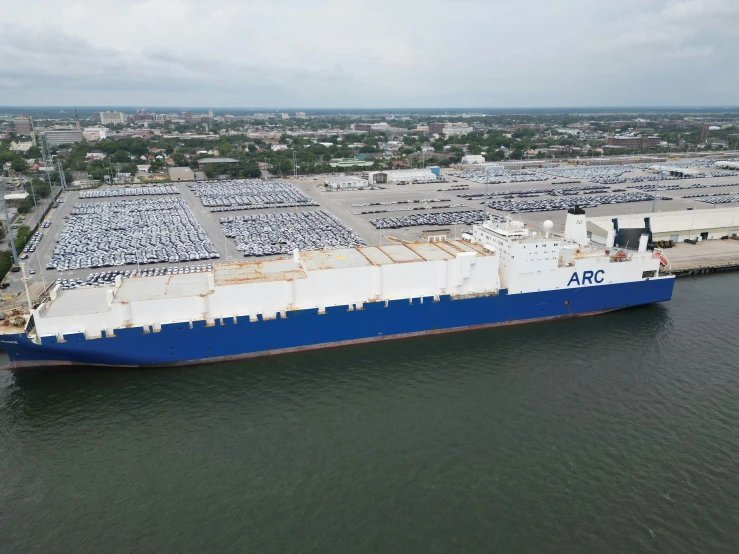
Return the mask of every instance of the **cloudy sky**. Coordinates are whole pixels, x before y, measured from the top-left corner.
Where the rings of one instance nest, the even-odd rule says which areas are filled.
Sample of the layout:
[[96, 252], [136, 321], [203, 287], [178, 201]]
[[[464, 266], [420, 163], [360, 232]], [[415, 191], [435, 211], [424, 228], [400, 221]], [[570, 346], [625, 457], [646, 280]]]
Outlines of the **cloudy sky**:
[[27, 0], [3, 3], [0, 19], [0, 105], [79, 105], [350, 108], [419, 107], [494, 107], [739, 105], [739, 0], [95, 0]]

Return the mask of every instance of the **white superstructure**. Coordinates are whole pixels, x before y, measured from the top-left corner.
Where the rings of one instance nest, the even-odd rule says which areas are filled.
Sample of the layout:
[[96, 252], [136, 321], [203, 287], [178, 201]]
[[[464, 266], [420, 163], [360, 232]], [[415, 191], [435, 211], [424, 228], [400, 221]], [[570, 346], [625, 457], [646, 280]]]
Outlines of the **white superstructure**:
[[646, 242], [639, 252], [623, 252], [591, 245], [587, 237], [584, 213], [568, 213], [564, 237], [548, 236], [551, 225], [545, 225], [545, 234], [530, 230], [520, 221], [495, 222], [489, 221], [473, 228], [473, 242], [490, 245], [500, 252], [500, 276], [501, 288], [508, 289], [509, 293], [528, 293], [572, 287], [631, 282], [656, 277], [660, 267], [659, 259], [646, 250]]

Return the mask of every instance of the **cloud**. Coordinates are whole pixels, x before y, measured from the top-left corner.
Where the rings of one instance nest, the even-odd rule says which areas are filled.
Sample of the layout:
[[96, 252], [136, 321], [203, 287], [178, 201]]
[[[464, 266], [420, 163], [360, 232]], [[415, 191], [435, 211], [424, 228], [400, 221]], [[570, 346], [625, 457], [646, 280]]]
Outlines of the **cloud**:
[[122, 2], [115, 0], [78, 0], [74, 3], [35, 0], [6, 7], [0, 34], [0, 105], [166, 105], [272, 107], [509, 107], [599, 105], [735, 104], [739, 73], [730, 71], [739, 45], [739, 4], [734, 0], [624, 0], [608, 3], [597, 0], [522, 0], [515, 2], [484, 0], [431, 0], [421, 3], [404, 0], [313, 1], [161, 0]]

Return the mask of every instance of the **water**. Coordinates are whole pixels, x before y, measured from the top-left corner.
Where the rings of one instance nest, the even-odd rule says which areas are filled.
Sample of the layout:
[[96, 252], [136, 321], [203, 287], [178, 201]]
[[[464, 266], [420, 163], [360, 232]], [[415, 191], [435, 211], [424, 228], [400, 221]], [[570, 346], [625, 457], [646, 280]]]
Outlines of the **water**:
[[738, 274], [679, 280], [671, 303], [589, 318], [329, 350], [218, 365], [173, 369], [0, 373], [0, 552], [195, 552], [324, 553], [549, 552], [622, 553], [735, 552], [739, 541], [739, 319]]

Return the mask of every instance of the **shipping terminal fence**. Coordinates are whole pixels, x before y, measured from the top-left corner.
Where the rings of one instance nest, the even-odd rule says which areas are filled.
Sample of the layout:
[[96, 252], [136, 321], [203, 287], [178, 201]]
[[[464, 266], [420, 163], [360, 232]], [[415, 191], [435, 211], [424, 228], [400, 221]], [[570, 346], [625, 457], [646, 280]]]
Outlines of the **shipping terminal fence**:
[[205, 183], [193, 183], [188, 185], [193, 194], [199, 198], [203, 206], [210, 208], [210, 212], [218, 212], [285, 207], [319, 206], [316, 202], [291, 183], [278, 180], [270, 181], [238, 179]]

